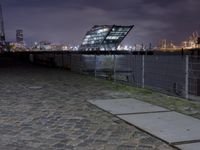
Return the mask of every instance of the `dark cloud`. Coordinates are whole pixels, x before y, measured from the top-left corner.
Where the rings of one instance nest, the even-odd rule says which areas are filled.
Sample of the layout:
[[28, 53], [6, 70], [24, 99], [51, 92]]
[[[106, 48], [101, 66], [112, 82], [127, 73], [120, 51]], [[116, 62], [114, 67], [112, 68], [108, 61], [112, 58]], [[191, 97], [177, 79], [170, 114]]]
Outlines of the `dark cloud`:
[[14, 41], [15, 35], [15, 31], [18, 27], [24, 29], [25, 39], [26, 41], [47, 40], [58, 42], [67, 42], [73, 44], [79, 44], [84, 36], [85, 32], [91, 28], [95, 24], [116, 24], [129, 25], [134, 24], [135, 28], [126, 39], [125, 43], [131, 44], [140, 43], [156, 43], [159, 39], [166, 38], [178, 42], [186, 38], [194, 31], [200, 29], [200, 24], [198, 20], [200, 17], [200, 13], [199, 9], [200, 5], [200, 0], [125, 0], [50, 0], [1, 0], [4, 10], [7, 38]]

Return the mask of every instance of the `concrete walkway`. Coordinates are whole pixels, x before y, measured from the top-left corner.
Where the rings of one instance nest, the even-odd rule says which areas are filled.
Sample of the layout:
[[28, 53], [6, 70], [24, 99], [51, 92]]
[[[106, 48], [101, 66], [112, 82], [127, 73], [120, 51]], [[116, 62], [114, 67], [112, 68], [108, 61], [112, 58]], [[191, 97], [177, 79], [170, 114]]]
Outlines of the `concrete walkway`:
[[104, 110], [113, 114], [127, 122], [153, 135], [165, 141], [171, 145], [184, 150], [200, 150], [200, 120], [172, 111], [170, 111], [164, 108], [147, 103], [133, 99], [109, 99], [107, 100], [89, 100], [89, 102], [99, 107]]

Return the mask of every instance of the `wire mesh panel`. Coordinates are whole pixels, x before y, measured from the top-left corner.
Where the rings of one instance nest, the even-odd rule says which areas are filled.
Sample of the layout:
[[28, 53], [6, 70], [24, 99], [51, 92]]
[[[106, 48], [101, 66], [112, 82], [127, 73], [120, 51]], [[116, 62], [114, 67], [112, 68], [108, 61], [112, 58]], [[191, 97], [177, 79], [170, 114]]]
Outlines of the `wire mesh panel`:
[[61, 54], [55, 54], [55, 58], [54, 56], [55, 60], [55, 65], [58, 67], [63, 67], [63, 55]]
[[70, 70], [71, 68], [71, 54], [63, 54], [63, 67], [66, 69]]
[[176, 95], [183, 96], [185, 96], [185, 65], [186, 67], [185, 57], [183, 57], [176, 55], [154, 55], [152, 56], [145, 56], [144, 61], [144, 83], [146, 87], [150, 87], [161, 91], [163, 92], [167, 91], [166, 92], [172, 93]]
[[131, 60], [132, 56], [130, 55], [115, 55], [115, 70], [114, 68], [115, 80], [116, 80], [129, 83], [130, 84], [131, 84], [133, 80], [132, 69], [132, 58]]
[[49, 66], [55, 66], [55, 58], [54, 54], [50, 53], [44, 53], [42, 54], [34, 54], [34, 62], [38, 64]]
[[168, 55], [164, 54], [156, 55], [145, 55], [135, 54], [137, 55], [129, 54], [92, 54], [70, 53], [56, 53], [41, 53], [37, 54], [33, 54], [31, 57], [32, 61], [39, 64], [49, 66], [54, 66], [67, 68], [76, 73], [85, 74], [116, 81], [139, 87], [148, 87], [154, 89], [158, 91], [165, 92], [179, 96], [188, 98], [187, 95], [191, 99], [196, 99], [200, 100], [200, 56], [196, 55], [189, 56], [187, 55]]
[[29, 57], [30, 62], [33, 63], [34, 63], [34, 55], [32, 54], [30, 54]]
[[81, 66], [82, 61], [81, 63], [82, 55], [80, 54], [71, 54], [71, 71], [78, 73], [82, 73], [82, 64]]
[[98, 77], [101, 77], [112, 80], [114, 79], [114, 55], [97, 55], [96, 58], [96, 62], [95, 67], [96, 65], [96, 71], [95, 75]]
[[143, 72], [142, 63], [142, 55], [132, 55], [132, 61], [131, 59], [132, 63], [133, 78], [133, 85], [138, 87], [142, 87], [142, 70]]
[[[190, 56], [189, 59], [189, 94], [191, 94], [189, 95], [200, 96], [200, 60], [200, 56]], [[200, 101], [200, 97], [199, 96], [199, 99]]]
[[91, 75], [95, 75], [95, 55], [82, 55], [81, 61], [82, 73], [84, 74]]

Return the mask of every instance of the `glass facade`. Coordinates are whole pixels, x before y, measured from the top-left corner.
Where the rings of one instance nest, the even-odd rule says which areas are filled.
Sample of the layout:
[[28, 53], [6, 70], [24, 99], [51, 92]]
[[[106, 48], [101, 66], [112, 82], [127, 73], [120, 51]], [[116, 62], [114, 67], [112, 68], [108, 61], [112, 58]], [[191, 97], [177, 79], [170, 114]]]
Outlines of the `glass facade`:
[[112, 25], [114, 26], [107, 25], [103, 25], [99, 26], [95, 25], [91, 30], [87, 32], [85, 37], [80, 47], [80, 50], [90, 51], [95, 50], [116, 50], [119, 45], [129, 32], [133, 27], [134, 26], [120, 26]]
[[108, 33], [110, 29], [110, 27], [108, 26], [95, 26], [91, 29], [93, 30], [88, 31], [83, 41], [82, 45], [89, 45], [87, 46], [92, 45], [101, 44]]

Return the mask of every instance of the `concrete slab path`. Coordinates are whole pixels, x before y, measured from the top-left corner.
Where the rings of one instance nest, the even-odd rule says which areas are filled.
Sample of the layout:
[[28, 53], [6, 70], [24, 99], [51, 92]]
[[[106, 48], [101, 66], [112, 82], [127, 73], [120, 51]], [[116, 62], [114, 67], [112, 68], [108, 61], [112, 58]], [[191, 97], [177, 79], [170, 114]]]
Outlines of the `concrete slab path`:
[[116, 115], [125, 114], [136, 114], [140, 113], [157, 112], [163, 112], [170, 111], [166, 109], [161, 107], [157, 106], [144, 102], [136, 100], [131, 98], [126, 98], [128, 99], [116, 99], [98, 100], [89, 100], [89, 102], [111, 113]]
[[172, 144], [190, 141], [200, 140], [200, 120], [174, 112], [165, 112], [161, 113], [151, 113], [147, 114], [127, 115], [119, 115], [120, 118], [150, 133]]
[[177, 147], [183, 150], [199, 150], [200, 148], [200, 142], [198, 143], [186, 144], [178, 145]]
[[164, 108], [149, 104], [145, 102], [140, 101], [133, 99], [109, 99], [107, 100], [89, 100], [89, 102], [115, 115], [129, 123], [155, 136], [178, 148], [185, 150], [199, 150], [200, 146], [198, 142], [200, 142], [200, 120], [198, 119], [175, 112], [170, 111]]

